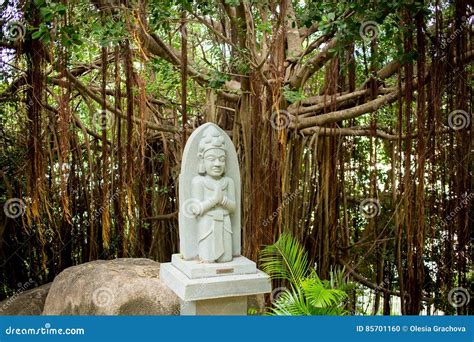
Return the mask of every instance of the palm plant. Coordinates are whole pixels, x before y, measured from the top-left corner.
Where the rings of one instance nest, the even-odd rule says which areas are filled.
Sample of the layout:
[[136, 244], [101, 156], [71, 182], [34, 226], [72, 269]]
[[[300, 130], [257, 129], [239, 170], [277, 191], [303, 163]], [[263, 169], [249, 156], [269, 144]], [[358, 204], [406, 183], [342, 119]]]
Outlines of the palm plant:
[[274, 279], [280, 279], [288, 282], [290, 287], [284, 290], [278, 297], [273, 300], [273, 306], [270, 310], [270, 314], [277, 315], [345, 315], [344, 305], [347, 295], [343, 289], [350, 289], [343, 275], [343, 271], [332, 271], [330, 281], [320, 279], [314, 269], [309, 267], [308, 256], [303, 247], [291, 235], [284, 233], [280, 237], [273, 245], [266, 246], [260, 253], [260, 260], [263, 270], [267, 273]]

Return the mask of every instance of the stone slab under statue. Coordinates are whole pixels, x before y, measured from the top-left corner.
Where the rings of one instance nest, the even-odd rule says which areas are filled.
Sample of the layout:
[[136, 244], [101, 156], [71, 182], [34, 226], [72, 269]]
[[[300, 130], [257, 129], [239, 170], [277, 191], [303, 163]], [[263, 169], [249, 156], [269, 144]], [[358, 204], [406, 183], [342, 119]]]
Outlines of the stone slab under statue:
[[230, 138], [223, 130], [213, 123], [206, 123], [195, 130], [188, 140], [184, 149], [179, 180], [179, 219], [180, 253], [172, 255], [172, 261], [161, 266], [160, 277], [182, 300], [182, 314], [196, 315], [201, 314], [233, 314], [246, 315], [246, 299], [248, 295], [271, 292], [271, 285], [269, 276], [257, 269], [255, 263], [241, 255], [241, 206], [240, 173], [236, 151]]
[[210, 277], [225, 275], [251, 274], [257, 272], [256, 263], [242, 256], [234, 257], [231, 261], [223, 263], [202, 263], [196, 260], [184, 260], [180, 254], [173, 254], [171, 264], [179, 269], [187, 276], [191, 279]]

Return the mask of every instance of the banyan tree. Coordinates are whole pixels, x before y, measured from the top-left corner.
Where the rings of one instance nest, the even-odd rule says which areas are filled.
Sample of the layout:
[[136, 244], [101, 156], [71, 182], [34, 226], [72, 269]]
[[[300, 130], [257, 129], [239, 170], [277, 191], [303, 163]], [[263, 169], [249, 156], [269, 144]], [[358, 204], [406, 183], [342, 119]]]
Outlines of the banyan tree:
[[205, 122], [215, 122], [231, 136], [238, 154], [242, 178], [242, 253], [255, 261], [262, 246], [274, 243], [284, 231], [301, 241], [322, 280], [337, 267], [372, 295], [373, 306], [368, 313], [390, 314], [394, 300], [399, 301], [401, 314], [431, 313], [437, 309], [449, 314], [472, 314], [472, 305], [452, 306], [453, 290], [473, 291], [472, 249], [474, 208], [473, 177], [473, 5], [466, 0], [321, 1], [259, 0], [147, 0], [4, 0], [1, 5], [0, 70], [0, 197], [2, 205], [0, 231], [1, 297], [14, 294], [17, 284], [31, 278], [38, 284], [48, 283], [64, 268], [91, 260], [121, 257], [146, 257], [162, 262], [178, 251], [178, 179], [183, 146], [194, 129]]

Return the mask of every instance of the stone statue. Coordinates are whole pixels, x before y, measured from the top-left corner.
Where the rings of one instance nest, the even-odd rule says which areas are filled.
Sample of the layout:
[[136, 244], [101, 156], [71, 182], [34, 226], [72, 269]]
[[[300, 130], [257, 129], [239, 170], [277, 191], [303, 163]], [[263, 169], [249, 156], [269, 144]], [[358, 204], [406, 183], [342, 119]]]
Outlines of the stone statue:
[[185, 260], [197, 259], [203, 263], [226, 262], [232, 261], [233, 257], [240, 255], [240, 177], [236, 153], [231, 140], [224, 131], [214, 124], [208, 123], [195, 130], [187, 142], [183, 156], [180, 178], [180, 209], [179, 214], [180, 236], [180, 252]]
[[198, 254], [200, 259], [204, 262], [226, 262], [232, 260], [232, 228], [229, 215], [234, 213], [235, 209], [235, 187], [232, 179], [223, 175], [225, 170], [226, 156], [224, 137], [212, 125], [204, 131], [203, 136], [199, 144], [199, 164], [198, 171], [200, 175], [193, 178], [192, 183], [192, 197], [196, 202], [197, 205], [192, 208], [193, 214], [196, 216], [198, 228]]
[[179, 222], [180, 252], [172, 255], [170, 263], [160, 264], [160, 278], [180, 299], [180, 315], [247, 315], [248, 296], [271, 292], [271, 281], [268, 275], [257, 269], [255, 262], [241, 255], [241, 200], [239, 164], [234, 146], [230, 138], [223, 130], [213, 123], [207, 123], [194, 130], [185, 145], [179, 178]]

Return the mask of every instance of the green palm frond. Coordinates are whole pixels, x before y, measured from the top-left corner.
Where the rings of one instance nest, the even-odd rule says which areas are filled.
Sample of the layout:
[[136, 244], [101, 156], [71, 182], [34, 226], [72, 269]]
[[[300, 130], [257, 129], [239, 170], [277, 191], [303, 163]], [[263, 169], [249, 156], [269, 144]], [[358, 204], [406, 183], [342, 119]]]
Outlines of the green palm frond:
[[331, 287], [336, 288], [338, 288], [346, 282], [344, 268], [333, 268], [331, 265], [329, 273], [329, 277], [331, 285]]
[[345, 311], [338, 307], [340, 306], [326, 307], [318, 307], [313, 305], [310, 298], [300, 287], [292, 290], [288, 290], [280, 294], [278, 298], [274, 303], [274, 307], [270, 309], [269, 315], [299, 316], [310, 315], [343, 315]]
[[347, 295], [344, 291], [337, 289], [332, 288], [328, 286], [329, 282], [325, 283], [320, 280], [317, 276], [309, 277], [303, 281], [302, 286], [305, 295], [310, 303], [316, 308], [325, 309], [329, 308], [338, 309], [347, 297]]
[[270, 315], [300, 316], [305, 315], [312, 315], [312, 310], [311, 306], [301, 289], [298, 288], [291, 291], [288, 290], [280, 294], [276, 301], [274, 302], [274, 306], [271, 310]]
[[354, 290], [355, 286], [355, 284], [349, 281], [345, 271], [345, 267], [334, 267], [333, 269], [332, 265], [329, 272], [330, 280], [331, 289], [332, 288], [337, 288], [346, 292], [348, 292]]
[[307, 254], [299, 242], [290, 235], [285, 233], [283, 233], [278, 240], [272, 245], [266, 246], [260, 253], [260, 260], [263, 270], [275, 279], [287, 279], [294, 287], [298, 287], [301, 282], [306, 276], [308, 272], [308, 258]]
[[345, 302], [348, 297], [345, 291], [352, 286], [347, 282], [347, 278], [344, 274], [344, 270], [331, 270], [330, 275], [330, 280], [321, 280], [314, 269], [309, 268], [308, 258], [307, 254], [301, 245], [290, 235], [285, 233], [272, 245], [266, 246], [260, 253], [260, 260], [263, 270], [267, 273], [274, 279], [283, 279], [290, 282], [291, 288], [287, 289], [276, 298], [273, 302], [273, 306], [270, 310], [269, 315], [289, 315], [293, 316], [310, 315], [343, 315], [347, 313], [344, 309]]

